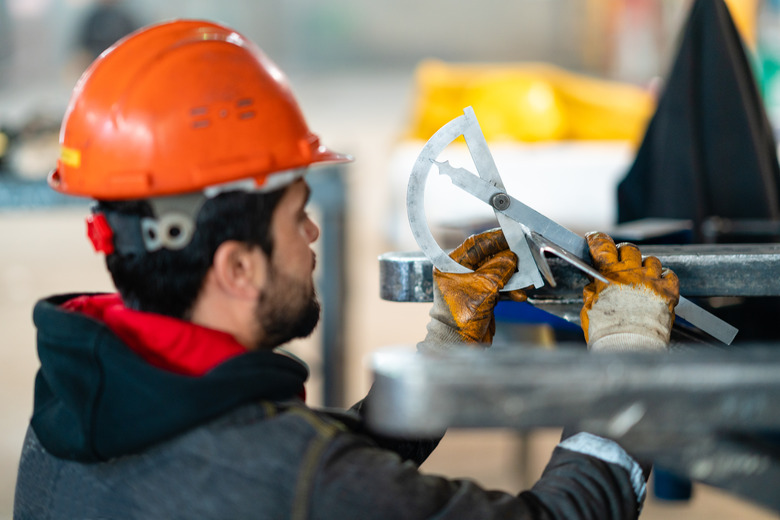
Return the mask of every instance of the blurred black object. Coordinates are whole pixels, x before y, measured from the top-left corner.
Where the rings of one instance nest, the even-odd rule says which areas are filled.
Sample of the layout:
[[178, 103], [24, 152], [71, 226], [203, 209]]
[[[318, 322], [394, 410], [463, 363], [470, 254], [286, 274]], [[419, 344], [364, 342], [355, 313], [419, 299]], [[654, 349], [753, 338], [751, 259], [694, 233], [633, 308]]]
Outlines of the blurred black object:
[[98, 57], [102, 52], [112, 45], [118, 40], [136, 30], [139, 26], [132, 16], [120, 6], [119, 0], [101, 0], [89, 13], [82, 24], [79, 34], [78, 45], [89, 54], [91, 59]]
[[[762, 243], [780, 241], [780, 170], [774, 133], [763, 104], [756, 81], [740, 37], [723, 0], [696, 0], [691, 9], [674, 63], [633, 165], [618, 187], [618, 222], [623, 223], [644, 219], [674, 219], [691, 221], [690, 243]], [[734, 344], [758, 340], [780, 341], [780, 328], [775, 322], [780, 312], [780, 299], [774, 297], [700, 301], [696, 302], [740, 329]]]
[[[705, 241], [703, 224], [713, 217], [738, 221], [744, 219], [776, 221], [780, 220], [780, 171], [773, 132], [740, 37], [723, 0], [697, 0], [692, 7], [675, 61], [634, 163], [618, 189], [618, 222], [624, 222], [651, 217], [686, 219], [693, 221], [694, 242], [724, 241], [710, 235]], [[745, 241], [776, 241], [778, 236], [773, 227], [753, 227]], [[757, 229], [771, 229], [771, 233], [762, 237]], [[729, 241], [740, 241], [740, 237], [730, 232]]]

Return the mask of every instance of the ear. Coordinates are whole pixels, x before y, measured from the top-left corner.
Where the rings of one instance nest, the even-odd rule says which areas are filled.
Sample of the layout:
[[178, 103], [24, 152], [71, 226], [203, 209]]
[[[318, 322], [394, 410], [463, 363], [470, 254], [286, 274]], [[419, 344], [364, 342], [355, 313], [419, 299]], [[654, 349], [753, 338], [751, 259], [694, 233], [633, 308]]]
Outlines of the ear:
[[268, 280], [268, 258], [258, 246], [253, 247], [241, 242], [231, 240], [222, 243], [215, 253], [211, 270], [213, 279], [219, 289], [235, 298], [256, 300], [259, 294], [264, 288]]

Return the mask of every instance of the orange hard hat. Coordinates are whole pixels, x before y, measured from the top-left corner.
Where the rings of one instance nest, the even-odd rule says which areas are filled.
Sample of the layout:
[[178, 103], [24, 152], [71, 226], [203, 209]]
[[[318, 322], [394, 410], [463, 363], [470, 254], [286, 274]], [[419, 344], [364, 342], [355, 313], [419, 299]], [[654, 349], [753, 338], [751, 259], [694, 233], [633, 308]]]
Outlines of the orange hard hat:
[[185, 193], [252, 178], [261, 189], [273, 174], [324, 162], [345, 162], [351, 158], [326, 149], [309, 129], [283, 74], [256, 45], [232, 29], [206, 21], [179, 20], [143, 28], [120, 41], [98, 57], [84, 73], [74, 89], [60, 132], [61, 155], [49, 179], [50, 185], [59, 192], [107, 200], [147, 198]]

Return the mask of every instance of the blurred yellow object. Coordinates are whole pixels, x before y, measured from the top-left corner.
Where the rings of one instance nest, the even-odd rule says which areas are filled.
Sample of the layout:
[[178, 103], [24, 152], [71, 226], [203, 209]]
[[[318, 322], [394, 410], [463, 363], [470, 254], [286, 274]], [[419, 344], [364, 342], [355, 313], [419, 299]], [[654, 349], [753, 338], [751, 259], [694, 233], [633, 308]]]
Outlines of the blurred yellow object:
[[461, 114], [464, 107], [472, 105], [487, 139], [493, 141], [503, 140], [532, 141], [575, 139], [623, 140], [640, 141], [647, 123], [655, 107], [655, 100], [649, 92], [636, 86], [574, 74], [550, 65], [535, 63], [494, 65], [490, 64], [449, 64], [439, 61], [424, 61], [416, 69], [414, 111], [407, 138], [427, 139], [446, 123]]
[[746, 45], [753, 51], [756, 47], [758, 14], [759, 8], [759, 0], [724, 0], [729, 9], [733, 20], [737, 29]]
[[480, 123], [487, 139], [492, 140], [510, 139], [526, 141], [554, 140], [564, 138], [566, 131], [565, 109], [552, 85], [544, 79], [524, 74], [504, 75], [476, 83], [466, 93], [476, 114], [481, 114]]
[[0, 131], [0, 158], [1, 158], [6, 154], [8, 147], [9, 143], [9, 139], [7, 135], [4, 132]]

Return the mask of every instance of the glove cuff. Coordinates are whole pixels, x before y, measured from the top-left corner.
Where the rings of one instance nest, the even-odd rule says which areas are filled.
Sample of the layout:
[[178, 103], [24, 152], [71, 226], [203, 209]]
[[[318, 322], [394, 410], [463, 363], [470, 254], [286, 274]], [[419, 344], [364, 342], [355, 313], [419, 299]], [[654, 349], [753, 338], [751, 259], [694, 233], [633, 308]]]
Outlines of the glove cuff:
[[638, 511], [641, 511], [646, 495], [646, 479], [643, 469], [637, 461], [631, 456], [616, 442], [589, 433], [581, 432], [561, 442], [559, 447], [567, 450], [597, 458], [609, 464], [613, 464], [622, 468], [628, 473], [637, 501]]
[[666, 351], [668, 347], [668, 343], [657, 338], [634, 333], [615, 333], [600, 338], [590, 343], [587, 347], [594, 352], [659, 352]]
[[464, 345], [466, 344], [461, 336], [456, 329], [433, 317], [427, 325], [427, 333], [425, 339], [417, 344], [417, 350], [420, 352], [444, 352], [451, 349], [453, 345]]
[[641, 285], [611, 284], [601, 291], [588, 313], [588, 329], [589, 349], [604, 351], [655, 351], [666, 347], [669, 343], [674, 316], [670, 311], [667, 302], [659, 295], [650, 289]]

